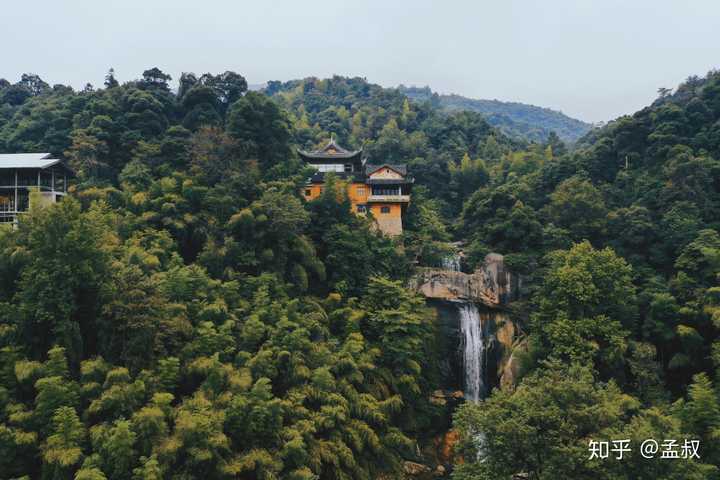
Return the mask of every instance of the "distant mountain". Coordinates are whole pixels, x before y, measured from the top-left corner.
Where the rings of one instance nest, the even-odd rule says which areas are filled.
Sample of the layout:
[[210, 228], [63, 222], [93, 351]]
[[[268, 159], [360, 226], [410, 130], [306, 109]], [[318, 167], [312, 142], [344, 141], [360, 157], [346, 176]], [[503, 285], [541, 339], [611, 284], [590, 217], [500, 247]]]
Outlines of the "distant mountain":
[[428, 87], [406, 87], [402, 85], [398, 89], [413, 101], [430, 101], [436, 106], [449, 112], [463, 110], [478, 112], [486, 116], [489, 123], [511, 137], [541, 142], [546, 140], [550, 132], [554, 131], [562, 140], [572, 143], [576, 141], [584, 135], [592, 128], [591, 124], [569, 117], [561, 112], [546, 108], [515, 102], [506, 102], [494, 100], [473, 99], [454, 94], [448, 95], [441, 95], [434, 92]]

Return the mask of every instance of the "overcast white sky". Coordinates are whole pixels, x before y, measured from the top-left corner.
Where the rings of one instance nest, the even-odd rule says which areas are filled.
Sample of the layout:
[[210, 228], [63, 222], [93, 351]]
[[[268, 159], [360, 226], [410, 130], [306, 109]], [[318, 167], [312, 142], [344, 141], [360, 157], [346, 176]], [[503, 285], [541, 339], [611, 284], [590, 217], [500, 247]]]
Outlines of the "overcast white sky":
[[456, 93], [470, 97], [519, 101], [553, 108], [587, 121], [605, 121], [635, 111], [654, 100], [658, 87], [673, 87], [692, 74], [704, 75], [710, 69], [720, 67], [720, 0], [553, 0], [383, 1], [304, 0], [282, 1], [200, 0], [36, 0], [32, 2], [7, 2], [0, 11], [0, 76], [16, 82], [22, 72], [37, 72], [49, 83], [65, 83], [81, 88], [87, 81], [100, 86], [107, 68], [114, 67], [121, 81], [139, 77], [143, 70], [156, 65], [176, 79], [182, 71], [218, 73], [230, 69], [244, 75], [250, 83], [337, 74], [362, 77], [385, 86], [426, 85], [441, 93]]

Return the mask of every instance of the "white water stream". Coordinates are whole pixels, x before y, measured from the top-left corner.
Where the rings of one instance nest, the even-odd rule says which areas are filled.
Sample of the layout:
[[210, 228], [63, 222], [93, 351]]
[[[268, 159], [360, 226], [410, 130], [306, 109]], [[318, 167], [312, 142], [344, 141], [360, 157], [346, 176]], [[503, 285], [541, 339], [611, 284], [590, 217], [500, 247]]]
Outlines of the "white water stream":
[[478, 402], [486, 393], [485, 380], [486, 354], [485, 356], [487, 332], [481, 323], [478, 307], [472, 303], [463, 303], [458, 306], [460, 315], [461, 343], [464, 374], [464, 393], [466, 401]]

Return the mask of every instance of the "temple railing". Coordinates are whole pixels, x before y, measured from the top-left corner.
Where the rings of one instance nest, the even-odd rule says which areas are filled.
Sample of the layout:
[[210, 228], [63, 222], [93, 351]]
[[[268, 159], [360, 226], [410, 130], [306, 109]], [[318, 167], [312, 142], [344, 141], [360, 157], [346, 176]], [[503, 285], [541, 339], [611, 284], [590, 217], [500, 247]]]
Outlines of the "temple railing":
[[391, 202], [410, 203], [410, 195], [371, 195], [367, 197], [367, 202]]

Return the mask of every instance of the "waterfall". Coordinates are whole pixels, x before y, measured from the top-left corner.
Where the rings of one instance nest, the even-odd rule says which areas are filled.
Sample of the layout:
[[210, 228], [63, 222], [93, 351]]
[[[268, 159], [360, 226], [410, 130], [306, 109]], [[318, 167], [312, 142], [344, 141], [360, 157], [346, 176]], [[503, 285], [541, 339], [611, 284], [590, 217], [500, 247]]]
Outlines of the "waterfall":
[[481, 323], [480, 315], [477, 306], [473, 303], [466, 302], [459, 305], [462, 355], [464, 372], [464, 393], [467, 400], [477, 402], [485, 395], [486, 391], [484, 379], [485, 375], [486, 357], [485, 353], [487, 332]]
[[461, 271], [461, 263], [460, 255], [456, 253], [443, 257], [441, 263], [441, 267], [446, 270], [457, 272]]

